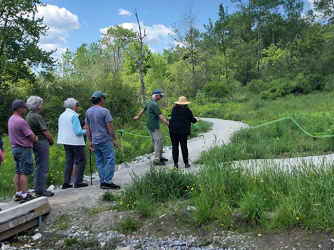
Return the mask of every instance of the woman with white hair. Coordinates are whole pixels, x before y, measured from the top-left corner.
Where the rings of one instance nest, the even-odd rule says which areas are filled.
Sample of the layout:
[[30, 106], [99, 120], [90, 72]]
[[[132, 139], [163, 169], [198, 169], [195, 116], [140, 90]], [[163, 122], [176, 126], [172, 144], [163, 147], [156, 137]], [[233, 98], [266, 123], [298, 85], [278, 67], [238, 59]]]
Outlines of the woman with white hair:
[[48, 197], [54, 195], [54, 193], [46, 190], [46, 179], [49, 169], [49, 146], [51, 146], [55, 143], [50, 132], [47, 124], [43, 118], [39, 113], [41, 112], [43, 103], [43, 98], [36, 96], [31, 96], [27, 99], [27, 103], [29, 106], [30, 111], [27, 116], [26, 120], [34, 134], [38, 137], [38, 143], [33, 146], [33, 151], [35, 158], [35, 169], [34, 178], [35, 196], [37, 197], [44, 196]]
[[58, 135], [57, 144], [63, 144], [65, 150], [66, 156], [66, 160], [64, 174], [64, 182], [61, 189], [65, 189], [73, 187], [70, 183], [74, 162], [77, 166], [77, 172], [76, 181], [74, 184], [74, 188], [79, 188], [88, 186], [88, 184], [83, 182], [83, 177], [87, 160], [84, 137], [86, 134], [86, 130], [81, 128], [80, 122], [78, 116], [79, 116], [78, 112], [80, 107], [79, 101], [73, 98], [68, 98], [64, 102], [66, 109], [60, 116], [58, 122], [59, 129], [58, 130]]

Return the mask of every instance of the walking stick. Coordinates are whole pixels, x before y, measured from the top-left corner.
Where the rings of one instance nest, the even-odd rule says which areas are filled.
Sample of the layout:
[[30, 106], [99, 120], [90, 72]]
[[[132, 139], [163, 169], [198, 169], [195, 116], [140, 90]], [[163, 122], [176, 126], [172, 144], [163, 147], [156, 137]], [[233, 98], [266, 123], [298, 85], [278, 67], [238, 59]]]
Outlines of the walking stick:
[[92, 169], [91, 156], [91, 148], [90, 150], [90, 165], [91, 179], [91, 186], [92, 184]]

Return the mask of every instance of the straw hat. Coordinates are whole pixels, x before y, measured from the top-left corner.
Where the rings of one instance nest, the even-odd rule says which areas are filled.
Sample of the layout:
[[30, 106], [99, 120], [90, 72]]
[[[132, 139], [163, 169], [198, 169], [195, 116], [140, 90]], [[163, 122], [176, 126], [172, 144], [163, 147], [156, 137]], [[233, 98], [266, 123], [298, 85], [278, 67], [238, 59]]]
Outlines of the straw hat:
[[179, 96], [179, 100], [173, 103], [176, 103], [174, 104], [185, 105], [189, 104], [192, 102], [188, 102], [187, 103], [186, 98], [185, 96], [181, 96], [180, 98]]

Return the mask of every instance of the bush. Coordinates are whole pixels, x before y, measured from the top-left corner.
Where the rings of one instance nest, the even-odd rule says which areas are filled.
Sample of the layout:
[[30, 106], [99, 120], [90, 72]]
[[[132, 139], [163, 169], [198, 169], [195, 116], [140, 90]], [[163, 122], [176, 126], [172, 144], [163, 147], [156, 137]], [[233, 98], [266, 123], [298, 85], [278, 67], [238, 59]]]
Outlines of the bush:
[[204, 86], [204, 91], [206, 95], [216, 98], [222, 98], [228, 95], [230, 92], [228, 88], [227, 83], [223, 82], [213, 81]]
[[250, 91], [255, 94], [259, 94], [261, 92], [266, 90], [267, 88], [268, 90], [268, 85], [265, 83], [260, 79], [253, 79], [248, 85]]

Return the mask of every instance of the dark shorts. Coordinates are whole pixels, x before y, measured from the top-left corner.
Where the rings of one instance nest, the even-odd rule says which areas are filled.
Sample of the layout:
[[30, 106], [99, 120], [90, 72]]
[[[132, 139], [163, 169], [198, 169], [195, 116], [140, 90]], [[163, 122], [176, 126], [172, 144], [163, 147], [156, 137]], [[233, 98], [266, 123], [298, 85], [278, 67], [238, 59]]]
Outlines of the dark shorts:
[[29, 175], [33, 173], [33, 159], [31, 151], [31, 148], [21, 147], [15, 147], [11, 149], [14, 157], [15, 165], [15, 173], [19, 175]]

